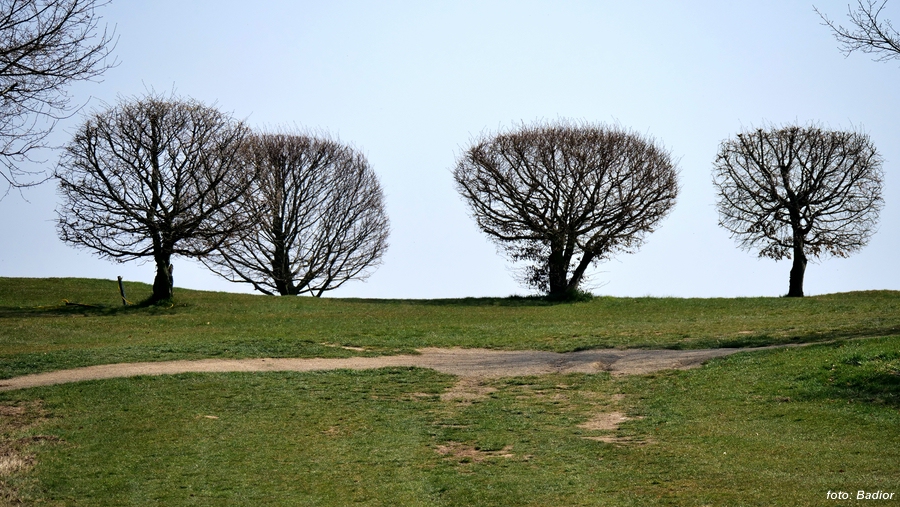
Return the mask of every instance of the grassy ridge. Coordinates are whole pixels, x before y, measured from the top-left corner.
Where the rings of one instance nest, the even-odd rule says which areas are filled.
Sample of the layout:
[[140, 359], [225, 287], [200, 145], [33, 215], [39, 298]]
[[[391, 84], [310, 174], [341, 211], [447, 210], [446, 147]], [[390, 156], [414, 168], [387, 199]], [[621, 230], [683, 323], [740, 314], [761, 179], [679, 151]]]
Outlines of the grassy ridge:
[[[526, 298], [491, 298], [440, 300], [383, 300], [291, 298], [178, 290], [175, 306], [121, 307], [115, 280], [0, 278], [0, 378], [40, 371], [104, 363], [212, 357], [328, 357], [400, 353], [423, 347], [477, 347], [563, 351], [607, 347], [686, 348], [745, 346], [818, 341], [863, 336], [883, 336], [900, 333], [900, 291], [879, 291], [819, 296], [800, 299], [770, 298], [705, 299], [600, 297], [584, 303], [558, 304]], [[134, 301], [150, 295], [150, 286], [128, 282], [126, 292]], [[340, 346], [363, 347], [365, 351], [348, 350]], [[86, 306], [66, 305], [63, 300], [79, 303]]]

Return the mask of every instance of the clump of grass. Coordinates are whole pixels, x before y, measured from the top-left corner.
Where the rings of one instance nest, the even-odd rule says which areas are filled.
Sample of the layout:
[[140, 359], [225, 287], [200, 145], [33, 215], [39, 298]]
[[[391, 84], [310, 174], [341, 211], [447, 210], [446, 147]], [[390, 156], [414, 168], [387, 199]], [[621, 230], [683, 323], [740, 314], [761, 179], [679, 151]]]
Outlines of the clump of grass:
[[552, 294], [530, 295], [526, 296], [514, 295], [507, 298], [514, 301], [545, 302], [551, 304], [589, 302], [595, 297], [591, 292], [577, 288], [574, 289], [568, 289], [562, 293]]

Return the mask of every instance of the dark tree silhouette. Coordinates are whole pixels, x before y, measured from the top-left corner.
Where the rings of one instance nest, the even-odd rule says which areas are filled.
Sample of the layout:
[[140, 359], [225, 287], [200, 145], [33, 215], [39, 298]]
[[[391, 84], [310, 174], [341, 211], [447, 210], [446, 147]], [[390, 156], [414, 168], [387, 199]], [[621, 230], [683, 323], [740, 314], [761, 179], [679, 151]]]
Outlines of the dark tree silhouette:
[[678, 189], [676, 170], [670, 154], [651, 140], [616, 127], [560, 121], [554, 124], [539, 124], [480, 138], [459, 157], [454, 173], [457, 188], [469, 207], [478, 227], [515, 261], [525, 263], [523, 282], [554, 297], [564, 297], [578, 289], [588, 267], [619, 251], [634, 252], [674, 204]]
[[760, 257], [793, 259], [787, 297], [802, 297], [804, 275], [809, 256], [818, 257], [828, 254], [845, 257], [865, 246], [874, 229], [881, 208], [882, 160], [867, 135], [854, 132], [831, 131], [816, 127], [787, 126], [746, 131], [722, 142], [714, 166], [713, 181], [718, 193], [719, 224], [729, 231], [743, 249], [758, 249]]
[[231, 281], [249, 283], [257, 290], [266, 294], [295, 295], [308, 293], [318, 297], [352, 279], [365, 279], [386, 251], [389, 222], [384, 210], [383, 195], [378, 179], [363, 155], [331, 139], [300, 134], [279, 133], [254, 135], [246, 142], [243, 159], [249, 173], [258, 174], [238, 212], [254, 223], [203, 261], [211, 270]]
[[63, 201], [58, 208], [58, 234], [63, 241], [93, 250], [101, 256], [121, 261], [152, 257], [156, 267], [152, 301], [171, 298], [171, 256], [201, 257], [210, 253], [237, 231], [247, 226], [233, 210], [243, 197], [252, 177], [241, 169], [238, 163], [239, 150], [247, 133], [246, 127], [220, 111], [196, 101], [151, 96], [129, 101], [123, 100], [115, 107], [89, 116], [68, 145], [56, 173]]
[[99, 17], [95, 10], [109, 2], [102, 0], [1, 0], [0, 5], [0, 175], [8, 188], [30, 186], [42, 181], [38, 173], [21, 168], [21, 164], [28, 160], [29, 153], [44, 146], [44, 140], [59, 119], [69, 116], [74, 109], [65, 87], [73, 82], [95, 79], [115, 63], [107, 60], [114, 46], [112, 34], [98, 29]]
[[900, 34], [893, 27], [889, 20], [879, 18], [888, 0], [878, 2], [871, 0], [857, 0], [857, 6], [855, 11], [848, 6], [848, 16], [852, 24], [852, 28], [847, 28], [834, 22], [816, 9], [824, 24], [829, 27], [840, 44], [841, 51], [846, 55], [858, 50], [864, 53], [877, 55], [875, 61], [885, 61], [893, 59], [900, 59]]

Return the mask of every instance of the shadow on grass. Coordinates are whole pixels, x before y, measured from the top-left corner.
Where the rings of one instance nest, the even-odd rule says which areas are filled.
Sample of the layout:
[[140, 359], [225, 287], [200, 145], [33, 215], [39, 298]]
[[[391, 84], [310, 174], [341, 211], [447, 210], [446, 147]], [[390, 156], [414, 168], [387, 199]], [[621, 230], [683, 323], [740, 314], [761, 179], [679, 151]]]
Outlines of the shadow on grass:
[[[63, 300], [59, 305], [24, 307], [0, 306], [0, 319], [9, 318], [60, 316], [111, 316], [141, 312], [152, 315], [156, 313], [165, 312], [187, 306], [183, 303], [168, 301], [156, 303], [143, 302], [126, 306], [112, 305], [75, 303]], [[418, 300], [414, 299], [378, 299], [354, 298], [340, 299], [345, 303], [392, 305], [402, 304], [418, 306], [461, 307], [546, 307], [576, 303], [581, 301], [556, 300], [540, 296], [512, 296], [504, 298], [471, 298]]]
[[703, 348], [752, 348], [779, 345], [790, 345], [811, 344], [865, 338], [887, 337], [900, 335], [900, 326], [872, 326], [870, 327], [858, 327], [847, 330], [836, 330], [814, 331], [803, 334], [774, 336], [769, 334], [751, 335], [744, 337], [723, 339], [709, 338], [671, 344], [663, 347], [656, 345], [635, 345], [635, 348], [663, 348], [673, 350], [683, 350]]
[[502, 298], [475, 298], [469, 297], [465, 298], [449, 299], [409, 300], [408, 302], [415, 305], [428, 306], [455, 307], [488, 307], [492, 306], [509, 307], [536, 307], [551, 306], [571, 303], [566, 301], [556, 301], [536, 296], [523, 297], [517, 296]]
[[824, 392], [827, 398], [841, 398], [850, 401], [859, 401], [890, 406], [896, 408], [900, 408], [900, 373], [876, 373], [860, 372], [855, 375], [849, 376], [843, 379], [841, 384], [832, 383]]
[[560, 297], [534, 295], [530, 296], [487, 297], [477, 298], [473, 297], [437, 299], [347, 299], [343, 301], [373, 304], [381, 303], [398, 304], [398, 303], [422, 306], [472, 307], [542, 307], [571, 304], [591, 301], [596, 297], [588, 293], [579, 293]]
[[153, 303], [146, 301], [135, 304], [130, 304], [126, 306], [82, 303], [69, 301], [64, 299], [59, 304], [30, 307], [22, 307], [0, 306], [0, 319], [7, 318], [19, 318], [57, 316], [61, 317], [72, 316], [112, 316], [124, 314], [142, 313], [152, 315], [159, 313], [168, 312], [188, 305], [169, 300]]
[[[809, 388], [803, 396], [807, 399], [838, 399], [850, 402], [863, 402], [900, 408], [900, 350], [883, 353], [861, 354], [857, 353], [849, 354], [829, 365], [825, 365], [803, 377], [814, 380], [814, 387]], [[835, 344], [838, 349], [845, 344]]]

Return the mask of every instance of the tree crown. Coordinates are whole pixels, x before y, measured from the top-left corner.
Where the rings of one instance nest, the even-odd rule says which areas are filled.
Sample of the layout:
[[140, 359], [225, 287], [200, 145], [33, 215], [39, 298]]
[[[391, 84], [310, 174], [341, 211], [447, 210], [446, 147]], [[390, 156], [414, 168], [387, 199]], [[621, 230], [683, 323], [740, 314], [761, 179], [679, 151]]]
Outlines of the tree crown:
[[730, 232], [743, 249], [759, 249], [759, 256], [776, 259], [790, 258], [796, 247], [803, 248], [803, 252], [816, 257], [826, 254], [845, 256], [863, 247], [874, 230], [881, 207], [882, 159], [867, 135], [857, 132], [827, 130], [815, 125], [804, 127], [789, 125], [748, 130], [722, 142], [714, 165], [713, 182], [717, 190], [720, 225]]
[[551, 292], [576, 289], [587, 267], [619, 251], [634, 252], [674, 204], [677, 193], [677, 171], [669, 153], [649, 139], [617, 127], [560, 121], [555, 123], [541, 123], [478, 138], [459, 158], [454, 173], [458, 190], [468, 205], [478, 227], [514, 260], [526, 262], [524, 281], [531, 286]]
[[285, 132], [254, 134], [245, 141], [241, 161], [246, 171], [257, 174], [237, 211], [250, 225], [203, 262], [213, 271], [231, 281], [250, 283], [258, 290], [266, 294], [295, 295], [305, 293], [320, 296], [352, 279], [364, 280], [378, 263], [388, 247], [389, 222], [384, 209], [383, 194], [375, 172], [360, 152], [325, 135]]
[[88, 116], [66, 148], [55, 173], [63, 200], [57, 211], [59, 236], [66, 242], [95, 250], [99, 255], [123, 261], [149, 256], [172, 255], [205, 256], [242, 225], [230, 210], [242, 197], [251, 178], [236, 170], [236, 162], [247, 128], [226, 114], [196, 101], [152, 95], [146, 97], [121, 100], [117, 106]]
[[115, 46], [112, 34], [98, 28], [99, 18], [95, 10], [109, 2], [104, 0], [5, 0], [0, 3], [0, 164], [5, 168], [0, 171], [0, 177], [11, 187], [29, 186], [44, 180], [39, 175], [22, 169], [19, 165], [28, 158], [30, 152], [44, 146], [44, 140], [59, 119], [67, 117], [72, 113], [71, 98], [66, 89], [70, 82], [92, 80], [116, 63], [107, 59]]

